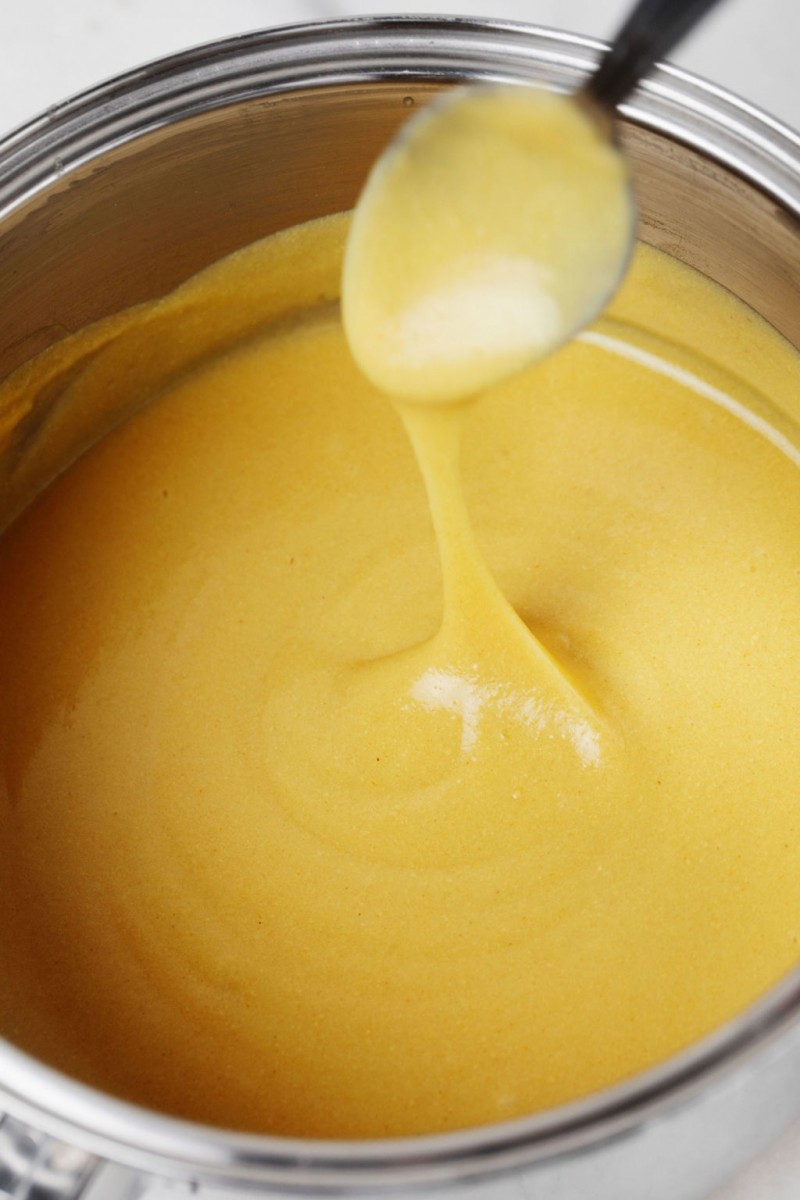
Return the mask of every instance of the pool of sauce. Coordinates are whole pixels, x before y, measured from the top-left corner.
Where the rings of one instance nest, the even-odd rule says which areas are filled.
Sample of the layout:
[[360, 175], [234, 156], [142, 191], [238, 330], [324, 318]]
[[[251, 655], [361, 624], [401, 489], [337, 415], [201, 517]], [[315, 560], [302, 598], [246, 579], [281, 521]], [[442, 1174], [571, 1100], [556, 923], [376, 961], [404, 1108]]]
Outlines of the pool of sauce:
[[8, 527], [0, 542], [0, 826], [5, 854], [0, 936], [0, 1033], [63, 1071], [147, 1106], [229, 1128], [316, 1137], [381, 1137], [461, 1128], [536, 1111], [604, 1087], [670, 1055], [739, 1012], [797, 961], [800, 905], [797, 712], [800, 708], [800, 476], [792, 413], [797, 405], [798, 358], [770, 328], [709, 281], [644, 246], [607, 318], [555, 356], [495, 386], [463, 413], [457, 435], [447, 414], [396, 409], [354, 365], [336, 304], [348, 218], [336, 217], [278, 235], [219, 264], [160, 302], [131, 311], [54, 348], [3, 386], [0, 412], [47, 406], [5, 463]]

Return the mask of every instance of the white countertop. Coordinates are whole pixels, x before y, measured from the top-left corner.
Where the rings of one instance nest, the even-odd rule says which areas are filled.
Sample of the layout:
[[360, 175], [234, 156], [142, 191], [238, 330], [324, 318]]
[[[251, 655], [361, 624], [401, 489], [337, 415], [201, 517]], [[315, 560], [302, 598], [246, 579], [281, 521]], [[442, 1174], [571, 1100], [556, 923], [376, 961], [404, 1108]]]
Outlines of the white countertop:
[[[628, 5], [622, 0], [443, 0], [405, 5], [389, 0], [82, 0], [0, 0], [0, 135], [68, 95], [143, 62], [206, 41], [267, 26], [303, 20], [370, 13], [421, 12], [507, 17], [604, 38], [610, 37]], [[800, 0], [727, 0], [675, 57], [676, 62], [732, 90], [796, 128], [800, 127]], [[800, 1122], [742, 1175], [715, 1195], [713, 1200], [800, 1200]]]

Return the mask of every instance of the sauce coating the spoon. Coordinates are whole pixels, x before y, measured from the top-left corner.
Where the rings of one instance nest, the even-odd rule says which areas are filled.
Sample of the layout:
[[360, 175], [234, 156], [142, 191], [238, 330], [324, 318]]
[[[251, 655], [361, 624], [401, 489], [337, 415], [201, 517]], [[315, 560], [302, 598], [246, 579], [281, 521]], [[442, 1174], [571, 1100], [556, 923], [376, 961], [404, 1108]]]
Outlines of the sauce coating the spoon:
[[619, 283], [632, 246], [635, 218], [626, 162], [594, 115], [575, 99], [532, 88], [504, 86], [457, 91], [410, 120], [373, 169], [356, 208], [346, 251], [343, 281], [343, 322], [351, 349], [363, 372], [385, 393], [411, 400], [445, 402], [472, 396], [564, 343], [600, 312]]

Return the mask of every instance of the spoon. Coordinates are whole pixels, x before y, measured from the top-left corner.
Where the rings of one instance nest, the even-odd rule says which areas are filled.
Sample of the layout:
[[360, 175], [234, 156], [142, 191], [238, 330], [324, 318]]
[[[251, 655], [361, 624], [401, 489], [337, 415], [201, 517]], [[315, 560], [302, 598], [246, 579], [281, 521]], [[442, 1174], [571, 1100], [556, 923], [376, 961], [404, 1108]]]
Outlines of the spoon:
[[614, 108], [658, 59], [675, 44], [718, 0], [639, 0], [591, 79], [572, 97], [514, 84], [459, 89], [433, 104], [407, 123], [374, 166], [355, 209], [345, 254], [341, 314], [352, 353], [362, 370], [382, 391], [406, 401], [454, 402], [469, 398], [555, 350], [598, 315], [619, 286], [634, 246], [636, 213], [627, 161], [613, 137]]
[[639, 0], [619, 30], [597, 69], [578, 94], [586, 96], [608, 113], [613, 113], [614, 109], [650, 70], [656, 62], [666, 56], [716, 4], [719, 0]]

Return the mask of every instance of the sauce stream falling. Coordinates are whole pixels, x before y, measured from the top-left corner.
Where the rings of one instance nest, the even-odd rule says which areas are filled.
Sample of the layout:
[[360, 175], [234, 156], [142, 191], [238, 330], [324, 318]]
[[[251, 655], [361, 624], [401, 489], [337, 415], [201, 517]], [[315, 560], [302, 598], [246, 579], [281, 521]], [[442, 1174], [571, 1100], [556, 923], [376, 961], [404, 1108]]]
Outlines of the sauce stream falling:
[[[564, 672], [524, 625], [497, 586], [477, 548], [462, 495], [459, 456], [467, 399], [564, 343], [603, 305], [624, 271], [632, 235], [632, 204], [625, 162], [596, 121], [573, 99], [530, 88], [491, 87], [457, 92], [411, 121], [375, 166], [355, 210], [346, 250], [343, 280], [343, 320], [352, 352], [365, 374], [396, 400], [425, 481], [443, 573], [443, 624], [430, 651], [446, 665], [425, 678], [450, 681], [443, 697], [481, 695], [481, 672], [491, 678], [504, 671], [517, 682], [521, 663], [527, 664], [537, 708], [560, 726], [582, 729], [581, 745], [598, 747], [598, 721]], [[458, 675], [455, 664], [471, 663], [469, 679]]]
[[[424, 677], [435, 684], [445, 681], [444, 700], [461, 689], [472, 698], [472, 724], [461, 745], [471, 750], [477, 737], [478, 697], [500, 691], [500, 708], [509, 723], [519, 720], [522, 709], [540, 714], [539, 729], [548, 726], [572, 732], [575, 748], [586, 764], [596, 765], [599, 758], [600, 722], [573, 682], [527, 628], [499, 588], [478, 549], [463, 495], [460, 464], [461, 435], [469, 404], [397, 404], [424, 479], [440, 557], [443, 586], [443, 625], [429, 648], [430, 658], [443, 666], [429, 667]], [[425, 699], [425, 689], [417, 682], [412, 689], [417, 698]], [[486, 688], [486, 680], [503, 680]]]

